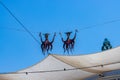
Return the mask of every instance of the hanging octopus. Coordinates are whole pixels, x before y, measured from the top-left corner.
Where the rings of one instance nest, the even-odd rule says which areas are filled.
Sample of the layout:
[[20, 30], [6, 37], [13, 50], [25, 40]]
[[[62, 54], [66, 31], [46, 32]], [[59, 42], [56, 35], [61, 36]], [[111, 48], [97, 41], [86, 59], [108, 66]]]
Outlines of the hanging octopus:
[[66, 32], [65, 34], [67, 35], [67, 39], [65, 41], [63, 38], [61, 32], [60, 34], [63, 44], [64, 54], [67, 50], [67, 53], [72, 52], [74, 48], [75, 41], [76, 37], [76, 33], [79, 31], [75, 30], [75, 34], [73, 38], [71, 39], [70, 40], [70, 36], [72, 32]]
[[55, 32], [52, 40], [51, 43], [48, 38], [49, 37], [49, 33], [46, 33], [44, 34], [45, 40], [43, 41], [41, 33], [39, 33], [39, 36], [42, 44], [41, 45], [42, 52], [45, 56], [45, 52], [49, 53], [47, 52], [52, 51], [53, 47], [52, 42], [53, 44], [56, 34]]

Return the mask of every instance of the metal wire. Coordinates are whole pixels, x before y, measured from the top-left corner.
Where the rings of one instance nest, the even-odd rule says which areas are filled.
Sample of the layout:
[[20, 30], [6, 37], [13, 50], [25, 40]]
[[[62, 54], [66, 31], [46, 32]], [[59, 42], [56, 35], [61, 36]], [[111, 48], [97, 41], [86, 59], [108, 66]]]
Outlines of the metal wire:
[[24, 28], [27, 33], [28, 31], [28, 33], [39, 45], [39, 42], [34, 36], [25, 26], [13, 13], [11, 11], [1, 0], [0, 3], [9, 13], [20, 25]]

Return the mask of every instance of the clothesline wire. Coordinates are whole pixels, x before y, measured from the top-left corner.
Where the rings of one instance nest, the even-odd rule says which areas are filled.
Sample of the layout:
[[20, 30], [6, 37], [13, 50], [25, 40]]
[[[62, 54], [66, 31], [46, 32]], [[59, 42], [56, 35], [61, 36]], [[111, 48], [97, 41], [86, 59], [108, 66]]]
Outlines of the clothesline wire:
[[[91, 29], [92, 28], [97, 27], [108, 24], [116, 22], [120, 22], [120, 19], [114, 19], [116, 20], [107, 21], [102, 23], [96, 24], [89, 26], [78, 29], [78, 31], [81, 30]], [[27, 32], [25, 30], [21, 29], [14, 28], [4, 27], [0, 27], [0, 29], [12, 30], [22, 32]], [[39, 31], [31, 31], [31, 33], [37, 33], [38, 35]]]
[[[40, 42], [36, 39], [32, 33], [40, 33], [38, 32], [33, 31], [35, 32], [31, 31], [33, 32], [31, 32], [27, 29], [23, 23], [18, 19], [6, 5], [1, 1], [0, 2], [0, 3], [9, 13], [20, 25], [24, 28], [24, 30], [15, 28], [4, 27], [0, 27], [1, 29], [5, 29], [18, 31], [23, 32], [28, 32], [33, 38], [33, 39], [39, 43]], [[107, 24], [114, 23], [115, 22], [119, 22], [120, 20], [120, 19], [114, 19], [116, 20], [107, 21], [102, 23], [96, 24], [90, 26], [84, 27], [78, 30], [83, 30], [92, 28], [101, 26]]]
[[39, 44], [39, 42], [35, 37], [27, 28], [21, 21], [17, 18], [7, 6], [0, 0], [0, 4], [5, 8], [12, 17], [16, 20], [27, 33]]

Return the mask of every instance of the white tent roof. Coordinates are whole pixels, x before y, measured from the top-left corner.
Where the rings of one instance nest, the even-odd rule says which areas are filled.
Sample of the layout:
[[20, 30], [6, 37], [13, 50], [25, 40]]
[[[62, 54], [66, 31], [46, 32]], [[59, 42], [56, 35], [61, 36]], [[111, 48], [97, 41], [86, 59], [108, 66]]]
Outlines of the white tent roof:
[[[26, 69], [13, 73], [5, 74], [1, 74], [0, 76], [0, 80], [82, 80], [93, 75], [100, 74], [98, 73], [109, 71], [120, 69], [120, 47], [116, 48], [102, 52], [94, 54], [85, 55], [77, 56], [64, 56], [54, 55], [50, 55], [45, 59], [39, 63]], [[26, 72], [28, 73], [27, 75], [25, 74]]]

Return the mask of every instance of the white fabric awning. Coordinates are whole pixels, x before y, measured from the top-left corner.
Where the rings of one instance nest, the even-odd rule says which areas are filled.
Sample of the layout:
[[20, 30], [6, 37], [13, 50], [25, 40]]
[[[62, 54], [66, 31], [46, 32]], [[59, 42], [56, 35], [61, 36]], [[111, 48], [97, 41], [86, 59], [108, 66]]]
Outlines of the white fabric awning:
[[87, 55], [77, 56], [66, 56], [52, 55], [59, 60], [61, 60], [62, 62], [66, 62], [65, 63], [77, 68], [80, 68], [85, 71], [95, 73], [99, 73], [103, 72], [108, 71], [119, 69], [120, 69], [120, 47], [116, 48], [102, 52], [94, 54]]
[[66, 56], [54, 55], [50, 55], [45, 59], [39, 63], [35, 65], [20, 71], [14, 73], [4, 74], [0, 74], [0, 80], [82, 80], [93, 75], [95, 75], [103, 72], [115, 70], [120, 69], [120, 47], [119, 47], [109, 50], [94, 54], [85, 55], [75, 56]]

